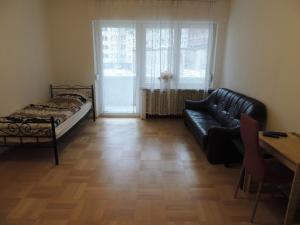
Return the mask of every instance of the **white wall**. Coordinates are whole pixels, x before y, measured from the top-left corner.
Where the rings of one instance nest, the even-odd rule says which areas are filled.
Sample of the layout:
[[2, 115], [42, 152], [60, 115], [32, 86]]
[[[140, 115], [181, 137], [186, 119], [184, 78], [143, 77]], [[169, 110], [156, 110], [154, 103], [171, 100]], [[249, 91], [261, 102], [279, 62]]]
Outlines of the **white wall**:
[[49, 85], [52, 81], [50, 65], [50, 61], [48, 45], [45, 6], [43, 0], [1, 0], [0, 3], [0, 101], [1, 105], [0, 110], [0, 116], [4, 116], [28, 104], [46, 99], [49, 95]]
[[50, 33], [50, 43], [53, 69], [55, 80], [57, 84], [68, 84], [72, 85], [77, 84], [92, 84], [94, 80], [93, 53], [93, 44], [92, 25], [89, 19], [89, 12], [88, 8], [89, 0], [50, 0], [47, 4]]
[[300, 132], [300, 103], [299, 99], [300, 93], [300, 31], [299, 27], [300, 21], [300, 0], [233, 0], [231, 6], [231, 10], [229, 22], [224, 68], [224, 74], [222, 84], [225, 87], [244, 93], [260, 100], [265, 103], [268, 109], [268, 125], [270, 129], [294, 131]]

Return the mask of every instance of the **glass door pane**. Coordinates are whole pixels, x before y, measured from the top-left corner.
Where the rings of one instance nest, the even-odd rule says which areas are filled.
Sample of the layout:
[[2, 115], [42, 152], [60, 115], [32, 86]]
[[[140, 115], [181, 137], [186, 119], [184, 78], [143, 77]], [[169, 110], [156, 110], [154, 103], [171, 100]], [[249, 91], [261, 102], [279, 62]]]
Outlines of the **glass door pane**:
[[209, 47], [209, 25], [206, 26], [202, 25], [202, 27], [185, 27], [181, 29], [181, 40], [180, 55], [179, 88], [188, 89], [192, 89], [205, 88], [205, 83], [207, 74]]
[[135, 27], [111, 27], [107, 26], [102, 28], [102, 55], [103, 77], [103, 112], [108, 114], [112, 113], [121, 114], [132, 114], [137, 113], [136, 86], [136, 35]]

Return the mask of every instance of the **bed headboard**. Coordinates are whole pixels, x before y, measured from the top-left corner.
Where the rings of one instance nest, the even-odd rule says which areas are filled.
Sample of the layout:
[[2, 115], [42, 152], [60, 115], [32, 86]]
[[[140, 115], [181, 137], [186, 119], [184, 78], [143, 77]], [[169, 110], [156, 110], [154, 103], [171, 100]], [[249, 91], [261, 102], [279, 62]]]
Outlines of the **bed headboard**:
[[93, 85], [88, 86], [76, 85], [73, 86], [69, 85], [50, 85], [50, 92], [51, 98], [52, 98], [61, 93], [70, 92], [78, 92], [83, 94], [88, 97], [92, 102], [94, 94], [94, 89]]
[[87, 86], [81, 85], [52, 85], [51, 83], [50, 88], [50, 94], [51, 98], [52, 98], [61, 93], [71, 91], [83, 93], [86, 97], [87, 96], [92, 103], [92, 108], [94, 120], [95, 120], [96, 116], [95, 109], [95, 99], [94, 86], [92, 85]]

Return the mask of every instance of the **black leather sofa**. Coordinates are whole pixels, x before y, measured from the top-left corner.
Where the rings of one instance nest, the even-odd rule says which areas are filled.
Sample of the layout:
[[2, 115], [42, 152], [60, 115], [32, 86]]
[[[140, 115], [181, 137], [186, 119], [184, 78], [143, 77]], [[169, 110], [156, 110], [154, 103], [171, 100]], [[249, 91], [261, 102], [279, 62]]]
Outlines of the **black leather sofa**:
[[185, 124], [188, 126], [206, 153], [208, 161], [213, 164], [227, 164], [240, 161], [242, 157], [234, 143], [240, 139], [240, 115], [243, 113], [247, 114], [260, 122], [262, 128], [265, 126], [267, 114], [265, 105], [259, 101], [228, 89], [222, 88], [214, 90], [206, 99], [200, 101], [195, 101], [187, 100], [185, 103], [185, 108], [183, 114]]

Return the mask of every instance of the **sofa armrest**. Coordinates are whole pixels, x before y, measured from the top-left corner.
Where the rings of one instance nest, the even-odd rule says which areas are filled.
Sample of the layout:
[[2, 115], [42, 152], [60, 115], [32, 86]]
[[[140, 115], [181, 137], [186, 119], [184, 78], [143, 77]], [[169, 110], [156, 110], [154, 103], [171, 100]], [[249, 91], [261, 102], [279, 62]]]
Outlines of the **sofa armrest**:
[[215, 164], [222, 163], [227, 164], [230, 162], [236, 161], [240, 161], [240, 156], [236, 154], [236, 148], [232, 140], [240, 137], [240, 131], [239, 127], [234, 128], [230, 128], [216, 127], [217, 128], [212, 128], [208, 130], [207, 144], [206, 148], [207, 152], [207, 158], [210, 163]]
[[207, 101], [206, 99], [201, 101], [185, 100], [185, 109], [198, 110], [203, 110], [207, 109]]

